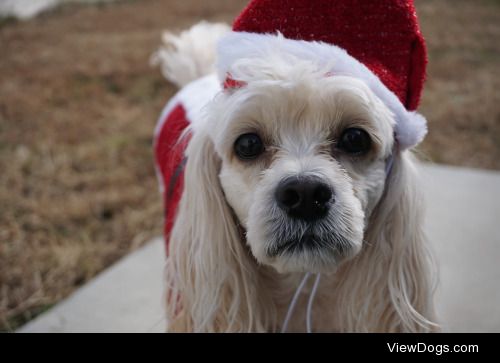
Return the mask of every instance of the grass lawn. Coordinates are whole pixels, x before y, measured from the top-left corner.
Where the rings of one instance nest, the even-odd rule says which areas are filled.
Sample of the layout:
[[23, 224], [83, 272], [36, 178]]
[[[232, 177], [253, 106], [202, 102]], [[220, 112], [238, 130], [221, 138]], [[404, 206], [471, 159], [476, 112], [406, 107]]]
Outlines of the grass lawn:
[[[25, 23], [7, 19], [0, 23], [0, 330], [12, 330], [60, 300], [118, 259], [162, 232], [162, 206], [156, 183], [151, 145], [153, 130], [160, 110], [175, 91], [148, 62], [149, 56], [159, 44], [161, 31], [165, 29], [182, 29], [202, 19], [228, 22], [244, 7], [244, 0], [143, 0], [99, 5], [66, 5]], [[442, 163], [500, 170], [500, 6], [500, 0], [417, 0], [416, 3], [430, 52], [429, 74], [421, 111], [429, 119], [430, 133], [421, 149], [423, 158]]]

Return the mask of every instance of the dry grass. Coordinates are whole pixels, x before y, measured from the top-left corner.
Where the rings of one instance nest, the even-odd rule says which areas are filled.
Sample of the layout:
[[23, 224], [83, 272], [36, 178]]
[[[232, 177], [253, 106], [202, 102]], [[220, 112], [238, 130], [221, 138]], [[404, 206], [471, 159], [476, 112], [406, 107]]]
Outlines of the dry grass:
[[[89, 6], [67, 6], [26, 23], [6, 21], [0, 27], [0, 330], [10, 330], [58, 301], [107, 266], [161, 232], [162, 208], [157, 189], [151, 153], [152, 131], [161, 108], [175, 90], [161, 78], [159, 72], [148, 67], [148, 57], [158, 44], [161, 29], [181, 29], [201, 19], [230, 21], [247, 1], [241, 0], [213, 0], [209, 2], [190, 0], [144, 0], [111, 5]], [[491, 0], [418, 0], [417, 4], [431, 54], [430, 73], [422, 109], [430, 121], [431, 132], [424, 145], [424, 151], [435, 161], [461, 165], [500, 169], [500, 72], [498, 65], [500, 50], [500, 2]]]
[[496, 0], [440, 0], [430, 1], [416, 0], [424, 34], [427, 39], [430, 54], [429, 75], [420, 111], [428, 117], [430, 130], [422, 149], [432, 161], [463, 166], [500, 169], [500, 91], [500, 1]]
[[229, 20], [244, 3], [232, 0], [218, 2], [218, 6], [206, 6], [193, 1], [143, 1], [95, 7], [69, 6], [26, 23], [8, 23], [0, 29], [0, 171], [0, 329], [11, 329], [65, 296], [107, 266], [161, 232], [162, 212], [152, 161], [152, 131], [162, 106], [175, 90], [163, 80], [158, 71], [149, 67], [148, 58], [159, 42], [161, 30], [167, 27], [182, 28], [202, 18], [214, 20]]

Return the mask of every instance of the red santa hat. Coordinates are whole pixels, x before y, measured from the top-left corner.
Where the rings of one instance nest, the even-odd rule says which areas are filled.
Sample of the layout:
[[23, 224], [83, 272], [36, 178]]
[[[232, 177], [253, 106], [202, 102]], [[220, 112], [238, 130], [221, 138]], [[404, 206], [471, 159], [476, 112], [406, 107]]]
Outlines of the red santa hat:
[[351, 76], [362, 80], [387, 106], [393, 113], [396, 119], [395, 132], [400, 149], [410, 148], [422, 141], [427, 132], [426, 119], [415, 112], [419, 102], [424, 82], [427, 57], [424, 39], [420, 31], [414, 6], [411, 0], [252, 0], [233, 24], [233, 32], [219, 42], [219, 54], [218, 70], [219, 76], [226, 87], [242, 86], [238, 80], [228, 79], [228, 74], [232, 74], [232, 66], [239, 60], [245, 58], [261, 58], [268, 49], [277, 49], [297, 57], [327, 65], [332, 64], [329, 74]]

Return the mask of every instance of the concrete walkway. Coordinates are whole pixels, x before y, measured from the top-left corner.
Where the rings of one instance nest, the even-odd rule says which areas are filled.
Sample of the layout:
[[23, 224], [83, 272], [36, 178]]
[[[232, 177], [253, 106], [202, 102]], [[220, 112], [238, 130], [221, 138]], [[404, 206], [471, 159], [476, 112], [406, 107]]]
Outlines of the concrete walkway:
[[44, 12], [52, 9], [61, 4], [70, 3], [89, 3], [87, 4], [98, 3], [115, 1], [117, 0], [0, 0], [0, 18], [5, 17], [12, 17], [23, 20], [28, 20]]
[[439, 166], [425, 166], [424, 177], [427, 207], [426, 230], [436, 253], [440, 269], [440, 283], [436, 297], [438, 312], [445, 330], [453, 332], [500, 332], [500, 173]]
[[161, 332], [165, 330], [165, 323], [162, 310], [163, 290], [162, 280], [165, 255], [163, 240], [158, 238], [136, 252], [120, 261], [52, 309], [20, 329], [19, 332], [146, 332]]
[[[439, 313], [445, 331], [460, 332], [500, 332], [500, 173], [458, 168], [426, 165], [423, 169], [423, 178], [428, 208], [426, 223], [426, 228], [439, 262], [441, 279], [436, 298]], [[161, 239], [156, 239], [139, 251], [125, 258], [51, 310], [22, 328], [19, 332], [160, 332], [164, 330], [164, 324], [162, 308], [164, 251]]]

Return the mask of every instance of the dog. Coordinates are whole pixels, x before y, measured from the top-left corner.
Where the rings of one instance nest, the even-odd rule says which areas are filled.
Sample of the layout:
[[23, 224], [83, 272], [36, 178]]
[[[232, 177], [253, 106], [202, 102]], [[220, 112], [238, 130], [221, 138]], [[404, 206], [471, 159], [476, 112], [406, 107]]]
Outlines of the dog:
[[[167, 319], [170, 332], [395, 332], [430, 332], [438, 330], [433, 305], [433, 265], [422, 227], [423, 209], [417, 162], [399, 130], [395, 107], [367, 82], [342, 71], [340, 62], [316, 61], [329, 45], [315, 42], [290, 52], [289, 41], [283, 34], [232, 34], [227, 26], [203, 22], [178, 35], [165, 34], [165, 43], [152, 60], [162, 66], [165, 76], [181, 88], [180, 93], [171, 100], [160, 118], [156, 133], [157, 164], [167, 206], [172, 198], [179, 204], [167, 211]], [[162, 151], [160, 132], [173, 132], [178, 118], [189, 120], [169, 143], [167, 152]], [[218, 78], [215, 66], [217, 42], [220, 38], [219, 51]], [[239, 45], [247, 55], [237, 58]], [[179, 114], [178, 104], [184, 107]]]

